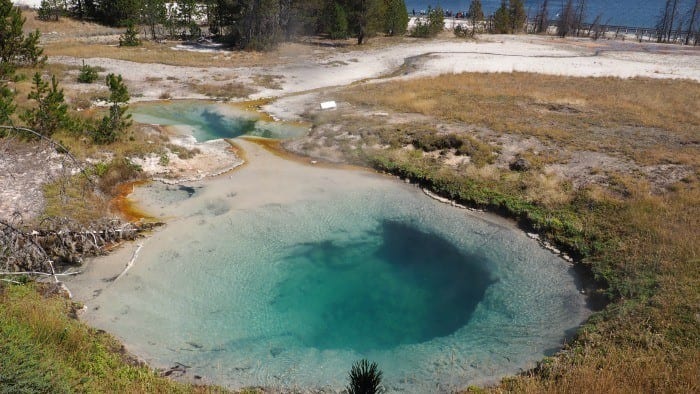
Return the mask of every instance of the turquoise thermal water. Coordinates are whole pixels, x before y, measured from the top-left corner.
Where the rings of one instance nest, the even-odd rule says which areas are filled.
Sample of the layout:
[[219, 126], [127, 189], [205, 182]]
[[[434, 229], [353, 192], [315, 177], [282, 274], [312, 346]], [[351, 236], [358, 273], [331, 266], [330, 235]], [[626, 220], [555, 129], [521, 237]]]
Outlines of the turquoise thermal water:
[[131, 106], [131, 113], [134, 120], [141, 123], [186, 127], [198, 142], [202, 142], [224, 138], [233, 138], [245, 135], [269, 138], [288, 138], [300, 136], [306, 132], [306, 128], [274, 122], [261, 121], [257, 114], [238, 109], [230, 105], [220, 103], [182, 100], [182, 101], [138, 104]]
[[[146, 240], [127, 274], [113, 282], [102, 275], [92, 279], [104, 286], [91, 295], [87, 321], [120, 337], [130, 350], [154, 365], [165, 367], [180, 363], [191, 367], [189, 374], [205, 376], [205, 381], [235, 388], [262, 386], [283, 392], [298, 389], [341, 391], [352, 363], [364, 357], [379, 363], [388, 392], [422, 393], [451, 391], [516, 373], [560, 348], [567, 335], [589, 315], [569, 265], [508, 224], [487, 215], [470, 213], [432, 200], [415, 187], [372, 173], [305, 166], [276, 157], [248, 142], [238, 140], [250, 159], [248, 165], [232, 174], [189, 185], [171, 186], [155, 183], [138, 188], [133, 196], [147, 212], [170, 219], [167, 226]], [[222, 104], [180, 103], [137, 106], [133, 117], [142, 122], [188, 126], [199, 141], [259, 132], [259, 123]], [[301, 131], [280, 128], [276, 136], [289, 136]]]
[[[135, 352], [155, 365], [170, 366], [178, 362], [192, 367], [190, 374], [199, 374], [216, 383], [232, 387], [265, 386], [275, 389], [314, 388], [343, 389], [351, 363], [364, 357], [380, 363], [388, 390], [415, 393], [440, 392], [489, 381], [525, 368], [560, 347], [568, 331], [578, 326], [587, 314], [569, 265], [511, 227], [470, 215], [461, 210], [431, 200], [415, 188], [377, 176], [352, 172], [332, 187], [321, 182], [327, 170], [313, 168], [324, 175], [300, 187], [306, 197], [276, 200], [266, 193], [243, 189], [233, 177], [196, 190], [188, 199], [180, 189], [171, 209], [183, 216], [146, 241], [136, 263], [126, 276], [108, 286], [90, 306], [91, 322], [120, 336]], [[164, 185], [150, 185], [138, 191], [140, 198], [157, 205], [167, 191]]]

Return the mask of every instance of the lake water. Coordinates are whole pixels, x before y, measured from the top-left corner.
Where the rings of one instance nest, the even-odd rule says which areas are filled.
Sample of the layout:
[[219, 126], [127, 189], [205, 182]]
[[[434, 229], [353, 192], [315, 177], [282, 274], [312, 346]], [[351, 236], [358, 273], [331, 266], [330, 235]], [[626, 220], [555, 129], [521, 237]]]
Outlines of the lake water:
[[[665, 4], [665, 0], [620, 0], [616, 1], [604, 0], [587, 0], [586, 21], [591, 22], [597, 15], [602, 15], [601, 21], [608, 24], [641, 27], [654, 27], [659, 16]], [[464, 0], [460, 1], [450, 0], [435, 1], [437, 0], [425, 1], [407, 0], [406, 5], [410, 13], [414, 10], [419, 11], [425, 9], [430, 5], [434, 7], [439, 5], [448, 10], [457, 11], [468, 11], [470, 0]], [[501, 4], [501, 0], [482, 0], [485, 15], [491, 15]], [[550, 19], [555, 19], [562, 7], [563, 0], [549, 0]], [[533, 18], [541, 4], [542, 0], [525, 0], [526, 9]], [[692, 8], [693, 0], [681, 0], [679, 4], [680, 14], [683, 15]]]
[[155, 183], [138, 188], [132, 197], [149, 213], [168, 220], [168, 224], [145, 241], [130, 271], [114, 282], [100, 268], [111, 264], [120, 272], [132, 252], [128, 249], [91, 264], [72, 287], [88, 307], [85, 320], [120, 337], [129, 349], [155, 366], [187, 365], [205, 381], [231, 387], [264, 386], [283, 391], [297, 388], [341, 390], [347, 382], [347, 374], [353, 362], [364, 357], [380, 364], [388, 391], [409, 393], [448, 392], [467, 385], [490, 382], [532, 366], [544, 356], [554, 354], [589, 314], [571, 266], [501, 219], [452, 207], [432, 200], [415, 187], [375, 173], [305, 165], [274, 156], [252, 142], [237, 139], [250, 162], [231, 174], [177, 188]]

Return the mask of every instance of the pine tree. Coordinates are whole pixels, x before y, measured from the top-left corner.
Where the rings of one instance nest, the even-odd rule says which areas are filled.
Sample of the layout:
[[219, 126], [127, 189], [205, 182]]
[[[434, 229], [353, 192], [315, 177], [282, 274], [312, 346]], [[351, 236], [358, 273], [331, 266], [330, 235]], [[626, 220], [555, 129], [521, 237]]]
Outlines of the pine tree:
[[576, 8], [573, 27], [575, 31], [576, 36], [579, 36], [581, 32], [583, 22], [586, 16], [586, 0], [578, 0]]
[[424, 38], [433, 37], [440, 33], [444, 28], [444, 11], [439, 7], [432, 9], [429, 5], [427, 14], [428, 16], [426, 23], [418, 20], [410, 32], [411, 36]]
[[407, 9], [404, 0], [384, 0], [384, 22], [385, 26], [384, 28], [387, 34], [391, 36], [405, 34], [407, 29], [409, 18]]
[[119, 37], [119, 46], [128, 46], [132, 47], [141, 45], [140, 39], [138, 37], [138, 32], [133, 23], [130, 20], [127, 24], [127, 29], [122, 36]]
[[106, 78], [106, 83], [110, 91], [109, 103], [110, 102], [109, 114], [103, 118], [92, 135], [94, 142], [98, 144], [109, 144], [115, 142], [123, 130], [131, 125], [130, 116], [126, 114], [129, 106], [125, 105], [130, 100], [130, 95], [121, 75], [109, 74]]
[[14, 92], [6, 86], [8, 85], [2, 81], [0, 81], [0, 125], [6, 125], [11, 124], [11, 117], [17, 107], [14, 103]]
[[521, 32], [525, 28], [525, 24], [527, 20], [527, 16], [524, 5], [523, 0], [510, 0], [510, 8], [509, 17], [511, 26], [510, 27], [510, 31], [514, 33]]
[[348, 38], [348, 22], [346, 13], [342, 6], [337, 1], [331, 1], [328, 5], [326, 20], [328, 24], [327, 28], [327, 32], [330, 38], [334, 40], [339, 39], [344, 39]]
[[42, 0], [39, 8], [37, 11], [37, 18], [44, 21], [58, 21], [61, 15], [63, 15], [66, 9], [65, 1], [60, 0]]
[[376, 32], [382, 28], [381, 15], [381, 0], [344, 0], [344, 8], [348, 15], [349, 29], [357, 38], [358, 45], [363, 44], [366, 39], [376, 34]]
[[10, 0], [0, 0], [0, 81], [4, 80], [13, 74], [17, 66], [24, 65], [36, 65], [43, 62], [46, 59], [42, 55], [43, 50], [38, 46], [40, 34], [38, 30], [25, 36], [23, 32], [23, 26], [26, 19], [22, 17], [20, 9], [15, 7]]
[[444, 16], [445, 18], [444, 10], [439, 6], [434, 9], [428, 15], [428, 23], [431, 35], [431, 36], [435, 36], [444, 30]]
[[477, 30], [477, 24], [484, 20], [484, 16], [482, 4], [481, 0], [472, 0], [469, 7], [468, 14], [470, 20], [472, 25], [472, 34], [475, 34]]
[[244, 16], [241, 34], [241, 46], [246, 49], [261, 50], [266, 50], [274, 48], [278, 43], [280, 39], [280, 22], [279, 24], [280, 13], [279, 0], [250, 0]]
[[548, 0], [543, 0], [543, 2], [538, 13], [536, 17], [535, 24], [535, 31], [538, 33], [546, 33], [547, 29], [548, 29], [549, 19]]
[[80, 68], [78, 77], [77, 81], [81, 83], [91, 83], [95, 82], [98, 78], [98, 71], [97, 67], [93, 67], [85, 64], [84, 59]]
[[38, 45], [40, 34], [38, 30], [25, 36], [23, 32], [24, 19], [19, 8], [15, 7], [10, 0], [0, 0], [0, 124], [5, 125], [13, 123], [11, 117], [16, 108], [14, 101], [15, 92], [8, 87], [7, 82], [12, 79], [17, 66], [24, 65], [36, 65], [46, 60], [42, 55], [42, 50]]
[[165, 0], [142, 0], [142, 4], [140, 12], [142, 23], [148, 27], [152, 40], [157, 40], [157, 26], [165, 23], [166, 17], [166, 9]]
[[99, 22], [112, 26], [125, 26], [130, 21], [138, 20], [141, 4], [140, 5], [141, 0], [102, 0], [96, 2], [95, 9], [95, 19]]
[[69, 121], [63, 90], [58, 88], [58, 83], [56, 77], [52, 76], [50, 84], [42, 79], [41, 75], [38, 72], [34, 74], [32, 91], [29, 93], [28, 98], [37, 102], [37, 107], [27, 110], [19, 116], [23, 121], [27, 122], [28, 126], [35, 131], [45, 136], [49, 137], [61, 128], [67, 126]]
[[510, 19], [510, 10], [508, 4], [506, 0], [502, 0], [501, 5], [497, 10], [494, 15], [494, 32], [497, 34], [506, 34], [511, 32], [512, 25]]

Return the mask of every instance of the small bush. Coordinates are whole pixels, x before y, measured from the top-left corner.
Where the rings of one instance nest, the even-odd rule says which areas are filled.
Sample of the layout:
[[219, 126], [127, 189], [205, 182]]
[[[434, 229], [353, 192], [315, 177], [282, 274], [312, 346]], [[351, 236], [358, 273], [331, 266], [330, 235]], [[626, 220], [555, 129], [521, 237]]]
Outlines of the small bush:
[[159, 159], [159, 164], [162, 166], [168, 166], [169, 162], [170, 164], [170, 159], [167, 153], [162, 153]]
[[185, 147], [179, 145], [171, 144], [166, 144], [166, 148], [176, 155], [179, 159], [184, 160], [190, 159], [200, 153], [202, 151], [198, 148], [189, 149]]
[[458, 149], [463, 145], [463, 141], [455, 134], [441, 135], [430, 133], [424, 133], [426, 134], [421, 134], [415, 137], [412, 143], [415, 148], [420, 149], [426, 152], [430, 152], [438, 150], [449, 149]]
[[101, 168], [95, 170], [101, 173], [98, 183], [100, 190], [107, 195], [115, 195], [117, 186], [122, 183], [141, 178], [143, 169], [141, 167], [133, 163], [127, 157], [115, 157], [111, 162]]
[[494, 148], [487, 143], [482, 142], [468, 135], [458, 135], [453, 133], [445, 135], [437, 134], [430, 132], [426, 132], [415, 135], [411, 143], [415, 148], [427, 152], [442, 150], [454, 149], [456, 155], [463, 155], [470, 156], [472, 162], [479, 167], [493, 162], [494, 158], [493, 154]]
[[418, 20], [415, 26], [410, 32], [410, 36], [424, 38], [434, 37], [444, 29], [444, 12], [442, 8], [438, 6], [437, 8], [433, 9], [429, 8], [428, 12], [427, 21]]
[[469, 29], [470, 28], [465, 27], [460, 24], [459, 24], [455, 26], [453, 31], [455, 36], [460, 38], [464, 38], [473, 37], [474, 33], [474, 31]]
[[98, 72], [98, 67], [92, 67], [88, 65], [83, 61], [82, 65], [80, 69], [77, 81], [81, 83], [92, 83], [96, 81], [99, 77]]

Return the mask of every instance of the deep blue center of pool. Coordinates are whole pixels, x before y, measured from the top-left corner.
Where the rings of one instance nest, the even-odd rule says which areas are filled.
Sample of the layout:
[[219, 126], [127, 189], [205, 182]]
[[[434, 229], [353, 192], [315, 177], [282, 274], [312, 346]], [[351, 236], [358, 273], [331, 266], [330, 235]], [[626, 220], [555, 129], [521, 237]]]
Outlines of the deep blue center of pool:
[[341, 244], [330, 241], [302, 245], [293, 250], [283, 261], [286, 272], [285, 278], [278, 284], [274, 308], [290, 316], [290, 321], [309, 321], [308, 326], [296, 333], [306, 346], [321, 349], [353, 349], [360, 352], [393, 348], [400, 345], [419, 343], [450, 335], [467, 323], [476, 307], [493, 281], [484, 267], [484, 258], [460, 250], [451, 243], [438, 235], [424, 232], [404, 223], [385, 220], [376, 231], [361, 241]]

